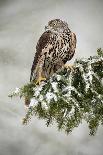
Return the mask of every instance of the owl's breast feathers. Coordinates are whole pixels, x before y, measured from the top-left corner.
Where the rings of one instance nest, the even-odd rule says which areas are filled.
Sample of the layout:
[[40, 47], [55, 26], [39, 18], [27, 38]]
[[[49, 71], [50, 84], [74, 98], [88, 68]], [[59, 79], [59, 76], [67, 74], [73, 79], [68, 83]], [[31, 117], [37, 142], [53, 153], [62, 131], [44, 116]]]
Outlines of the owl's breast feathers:
[[33, 63], [31, 70], [30, 82], [31, 81], [35, 78], [35, 74], [38, 72], [38, 68], [41, 64], [42, 68], [42, 72], [43, 70], [46, 77], [46, 78], [51, 75], [64, 65], [65, 63], [73, 57], [75, 51], [76, 45], [76, 35], [70, 31], [65, 33], [55, 33], [51, 31], [47, 31], [43, 33], [38, 42], [36, 48], [36, 52]]

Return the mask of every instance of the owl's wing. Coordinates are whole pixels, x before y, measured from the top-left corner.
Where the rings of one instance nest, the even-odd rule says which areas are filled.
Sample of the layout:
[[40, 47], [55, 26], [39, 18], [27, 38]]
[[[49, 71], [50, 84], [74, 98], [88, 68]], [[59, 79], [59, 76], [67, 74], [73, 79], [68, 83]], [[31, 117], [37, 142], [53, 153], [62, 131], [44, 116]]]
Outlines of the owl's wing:
[[72, 47], [75, 51], [77, 40], [75, 33], [71, 33], [71, 41]]
[[43, 50], [46, 46], [47, 48], [48, 49], [47, 45], [48, 47], [49, 45], [48, 44], [50, 40], [52, 34], [51, 31], [47, 31], [43, 33], [40, 38], [38, 42], [36, 47], [36, 51], [33, 63], [31, 69], [30, 81], [34, 80], [33, 79], [33, 74], [36, 67], [40, 58], [43, 53]]

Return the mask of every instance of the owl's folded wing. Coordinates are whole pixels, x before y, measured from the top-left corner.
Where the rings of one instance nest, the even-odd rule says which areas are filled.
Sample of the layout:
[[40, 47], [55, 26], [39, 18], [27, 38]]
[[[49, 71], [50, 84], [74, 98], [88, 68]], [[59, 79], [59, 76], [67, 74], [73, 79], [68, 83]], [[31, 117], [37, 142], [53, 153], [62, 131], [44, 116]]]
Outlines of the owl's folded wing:
[[43, 50], [45, 47], [48, 48], [47, 46], [49, 46], [48, 43], [50, 42], [51, 36], [52, 35], [51, 31], [47, 31], [43, 33], [39, 39], [36, 47], [36, 51], [33, 63], [31, 69], [30, 81], [34, 80], [33, 79], [33, 74], [39, 60], [41, 56], [44, 52]]

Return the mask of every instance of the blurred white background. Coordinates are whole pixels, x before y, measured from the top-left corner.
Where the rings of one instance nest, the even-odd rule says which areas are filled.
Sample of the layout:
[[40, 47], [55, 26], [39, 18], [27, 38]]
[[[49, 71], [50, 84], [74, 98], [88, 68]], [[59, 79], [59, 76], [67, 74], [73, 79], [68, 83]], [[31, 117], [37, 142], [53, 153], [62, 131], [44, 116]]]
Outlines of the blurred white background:
[[81, 124], [78, 128], [74, 129], [72, 133], [67, 136], [63, 131], [58, 133], [56, 126], [57, 125], [46, 128], [44, 120], [38, 120], [35, 116], [32, 120], [30, 124], [26, 126], [22, 126], [21, 121], [22, 117], [25, 115], [25, 111], [23, 101], [18, 98], [13, 98], [12, 100], [8, 98], [8, 94], [17, 87], [20, 87], [24, 84], [29, 81], [30, 71], [33, 59], [35, 52], [35, 47], [38, 40], [40, 36], [44, 31], [44, 27], [50, 19], [58, 18], [62, 19], [68, 22], [69, 26], [73, 32], [75, 32], [77, 36], [77, 46], [76, 53], [72, 61], [78, 57], [87, 57], [95, 54], [98, 47], [103, 47], [103, 37], [102, 33], [103, 29], [103, 0], [38, 0], [0, 0], [0, 155], [58, 155], [103, 155], [103, 127], [100, 127], [97, 133], [94, 137], [89, 136], [89, 131], [86, 123]]

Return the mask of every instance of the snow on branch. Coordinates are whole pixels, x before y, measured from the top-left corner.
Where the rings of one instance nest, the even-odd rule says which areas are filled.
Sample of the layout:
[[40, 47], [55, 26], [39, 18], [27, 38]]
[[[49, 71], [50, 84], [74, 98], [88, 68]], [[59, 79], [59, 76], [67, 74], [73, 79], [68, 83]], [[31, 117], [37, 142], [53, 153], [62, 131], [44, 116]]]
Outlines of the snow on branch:
[[96, 133], [97, 129], [100, 124], [103, 124], [103, 53], [102, 49], [98, 49], [97, 51], [97, 55], [95, 56], [91, 56], [88, 58], [75, 60], [73, 67], [73, 70], [68, 68], [63, 68], [56, 73], [46, 81], [41, 83], [40, 85], [36, 85], [35, 83], [30, 83], [26, 85], [21, 88], [16, 88], [16, 90], [8, 96], [10, 97], [17, 96], [29, 98], [30, 102], [28, 109], [28, 110], [23, 120], [23, 124], [27, 124], [33, 115], [39, 116], [37, 117], [46, 120], [46, 124], [47, 126], [54, 122], [55, 121], [59, 130], [63, 129], [66, 133], [70, 132], [82, 122], [82, 120], [86, 120], [88, 124], [90, 131], [90, 135], [94, 135]]

